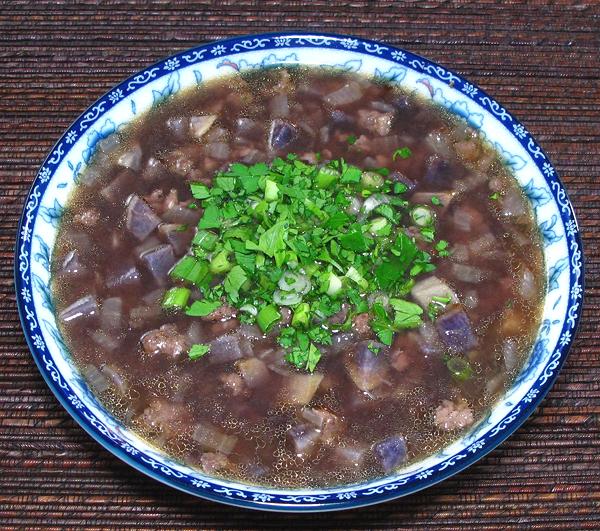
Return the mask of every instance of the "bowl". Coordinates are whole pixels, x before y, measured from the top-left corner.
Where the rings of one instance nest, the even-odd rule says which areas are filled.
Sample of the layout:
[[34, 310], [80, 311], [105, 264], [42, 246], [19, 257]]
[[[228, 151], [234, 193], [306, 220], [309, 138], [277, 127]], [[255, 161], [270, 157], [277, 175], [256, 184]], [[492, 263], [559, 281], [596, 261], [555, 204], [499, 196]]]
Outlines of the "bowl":
[[[549, 390], [565, 360], [577, 328], [583, 297], [583, 254], [574, 210], [551, 162], [528, 131], [506, 109], [479, 88], [448, 69], [409, 52], [381, 43], [347, 36], [282, 32], [233, 38], [193, 48], [156, 63], [120, 83], [91, 105], [65, 132], [52, 149], [40, 169], [29, 192], [21, 218], [16, 245], [15, 278], [17, 301], [25, 337], [42, 376], [69, 414], [100, 444], [124, 461], [152, 478], [196, 496], [241, 507], [264, 510], [309, 512], [354, 508], [386, 501], [424, 489], [468, 467], [496, 447], [525, 421]], [[56, 323], [50, 284], [51, 255], [64, 205], [77, 180], [91, 158], [98, 142], [158, 103], [185, 88], [225, 74], [281, 65], [323, 65], [363, 73], [401, 86], [435, 102], [464, 119], [492, 143], [513, 172], [532, 205], [543, 240], [547, 286], [541, 325], [529, 358], [512, 385], [484, 419], [460, 439], [436, 453], [389, 476], [364, 483], [319, 489], [273, 489], [209, 477], [186, 465], [173, 460], [119, 423], [96, 399], [74, 365]]]

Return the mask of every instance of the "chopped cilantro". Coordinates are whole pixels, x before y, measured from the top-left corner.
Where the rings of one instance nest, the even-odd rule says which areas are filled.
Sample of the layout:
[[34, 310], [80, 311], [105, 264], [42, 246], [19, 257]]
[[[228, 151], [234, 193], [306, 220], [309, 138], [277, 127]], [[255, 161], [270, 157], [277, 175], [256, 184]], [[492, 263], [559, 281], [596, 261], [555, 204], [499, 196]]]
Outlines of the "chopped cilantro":
[[206, 355], [210, 350], [210, 345], [206, 344], [193, 344], [188, 353], [189, 359], [193, 361], [198, 359]]
[[348, 136], [346, 140], [349, 145], [354, 145], [357, 140], [357, 139], [356, 135], [352, 134], [348, 135]]
[[217, 309], [222, 305], [221, 301], [214, 301], [201, 300], [197, 301], [194, 301], [191, 305], [186, 311], [186, 315], [194, 317], [201, 317], [209, 315]]
[[494, 201], [499, 199], [500, 197], [500, 193], [498, 192], [493, 192], [493, 193], [489, 195], [489, 199]]
[[407, 147], [403, 147], [394, 151], [392, 158], [394, 161], [399, 157], [402, 159], [407, 159], [412, 155], [412, 151]]

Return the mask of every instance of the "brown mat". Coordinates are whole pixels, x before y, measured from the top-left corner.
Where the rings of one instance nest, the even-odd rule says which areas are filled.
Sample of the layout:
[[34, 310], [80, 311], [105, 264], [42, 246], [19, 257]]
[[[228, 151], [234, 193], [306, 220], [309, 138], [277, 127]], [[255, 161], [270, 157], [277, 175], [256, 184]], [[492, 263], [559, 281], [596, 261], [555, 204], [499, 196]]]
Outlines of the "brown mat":
[[[79, 2], [0, 1], [0, 527], [113, 528], [277, 528], [316, 525], [321, 528], [346, 529], [354, 527], [452, 529], [475, 525], [479, 528], [600, 529], [600, 69], [600, 2], [555, 0], [551, 6], [531, 1], [446, 1], [258, 2], [254, 1], [140, 2], [91, 1]], [[161, 57], [205, 41], [239, 34], [292, 28], [332, 31], [384, 40], [436, 60], [481, 85], [519, 117], [547, 151], [562, 176], [577, 210], [586, 250], [587, 301], [577, 342], [554, 388], [533, 417], [504, 444], [470, 469], [427, 491], [384, 505], [325, 516], [286, 516], [238, 510], [188, 496], [162, 486], [129, 468], [95, 443], [66, 414], [42, 381], [23, 340], [15, 307], [12, 276], [14, 235], [23, 200], [36, 169], [57, 137], [85, 107], [120, 80]]]

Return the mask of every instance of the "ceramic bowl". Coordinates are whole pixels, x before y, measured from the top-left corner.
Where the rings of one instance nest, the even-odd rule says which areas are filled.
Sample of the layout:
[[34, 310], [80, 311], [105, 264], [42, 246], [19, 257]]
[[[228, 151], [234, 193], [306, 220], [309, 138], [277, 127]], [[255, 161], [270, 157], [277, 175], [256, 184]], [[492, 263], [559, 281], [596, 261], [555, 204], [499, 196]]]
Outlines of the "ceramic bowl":
[[[393, 499], [426, 488], [466, 468], [496, 447], [525, 421], [551, 387], [567, 355], [577, 327], [583, 296], [583, 255], [573, 208], [551, 162], [528, 131], [501, 105], [480, 89], [446, 68], [411, 53], [385, 44], [352, 37], [322, 34], [276, 33], [229, 39], [187, 50], [150, 66], [114, 87], [89, 107], [62, 135], [40, 168], [27, 197], [16, 242], [15, 286], [24, 333], [41, 374], [66, 410], [100, 444], [131, 466], [170, 486], [207, 499], [248, 508], [283, 511], [323, 511], [358, 507]], [[465, 119], [494, 145], [514, 174], [532, 204], [543, 239], [547, 285], [542, 321], [531, 355], [509, 390], [471, 431], [444, 449], [387, 477], [363, 483], [330, 488], [286, 490], [262, 487], [212, 478], [168, 457], [123, 426], [97, 401], [76, 368], [57, 327], [50, 284], [51, 254], [65, 203], [94, 152], [98, 142], [178, 91], [221, 75], [280, 65], [326, 65], [392, 82], [417, 93]]]

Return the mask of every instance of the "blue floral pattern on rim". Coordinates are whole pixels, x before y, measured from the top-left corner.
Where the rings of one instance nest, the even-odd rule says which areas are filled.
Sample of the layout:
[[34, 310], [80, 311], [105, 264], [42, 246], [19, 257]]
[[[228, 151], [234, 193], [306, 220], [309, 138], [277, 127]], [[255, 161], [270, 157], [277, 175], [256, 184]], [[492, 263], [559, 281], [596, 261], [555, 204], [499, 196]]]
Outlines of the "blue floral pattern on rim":
[[[546, 156], [529, 133], [512, 115], [480, 89], [447, 69], [409, 52], [379, 43], [351, 37], [323, 34], [278, 33], [235, 38], [187, 50], [164, 60], [129, 78], [106, 94], [82, 114], [57, 143], [41, 167], [26, 200], [16, 241], [15, 284], [21, 321], [32, 354], [45, 380], [65, 408], [90, 435], [121, 459], [150, 476], [178, 489], [213, 500], [249, 508], [286, 511], [323, 511], [363, 506], [399, 497], [430, 486], [465, 468], [500, 444], [530, 415], [549, 390], [565, 359], [577, 328], [583, 296], [583, 255], [575, 216], [565, 190]], [[182, 81], [187, 67], [194, 67], [191, 78], [195, 84], [208, 76], [200, 68], [210, 64], [214, 71], [226, 67], [237, 71], [280, 64], [303, 64], [302, 56], [314, 49], [327, 53], [327, 66], [368, 73], [401, 84], [406, 83], [465, 119], [484, 134], [490, 124], [498, 124], [509, 141], [495, 143], [507, 162], [515, 171], [524, 169], [539, 176], [521, 184], [536, 211], [548, 262], [548, 293], [542, 326], [529, 361], [513, 386], [520, 398], [514, 402], [509, 392], [501, 405], [502, 417], [495, 418], [490, 414], [460, 441], [439, 453], [433, 465], [427, 461], [390, 477], [363, 484], [311, 491], [284, 491], [240, 484], [206, 477], [150, 449], [130, 434], [104, 411], [69, 363], [69, 354], [52, 315], [53, 307], [48, 284], [51, 246], [68, 188], [74, 185], [84, 164], [91, 158], [97, 143], [126, 122], [116, 123], [110, 115], [112, 108], [126, 103], [132, 118], [142, 106], [137, 95], [148, 88], [152, 105], [162, 101], [191, 83]], [[564, 252], [552, 251], [563, 244]]]

